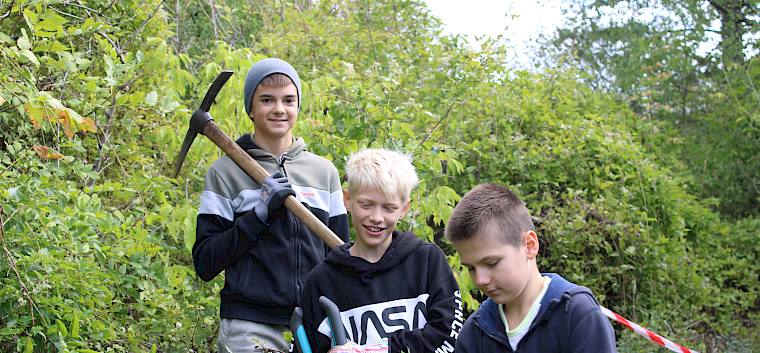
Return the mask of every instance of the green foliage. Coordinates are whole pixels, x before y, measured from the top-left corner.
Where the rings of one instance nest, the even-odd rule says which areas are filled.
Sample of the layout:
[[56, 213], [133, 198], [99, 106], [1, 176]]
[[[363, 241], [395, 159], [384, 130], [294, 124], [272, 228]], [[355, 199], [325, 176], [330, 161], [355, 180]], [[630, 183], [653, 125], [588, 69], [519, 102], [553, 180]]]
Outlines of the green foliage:
[[[479, 182], [501, 182], [518, 191], [536, 217], [543, 248], [540, 265], [543, 271], [554, 271], [593, 289], [604, 305], [700, 351], [754, 345], [758, 309], [757, 220], [726, 223], [712, 209], [718, 202], [695, 197], [687, 186], [695, 183], [674, 152], [651, 147], [663, 135], [645, 133], [658, 124], [641, 120], [636, 107], [588, 88], [579, 72], [565, 68], [537, 74], [505, 70], [505, 49], [492, 40], [473, 51], [460, 38], [441, 35], [438, 21], [418, 2], [369, 2], [331, 1], [264, 4], [236, 1], [169, 3], [103, 0], [85, 4], [14, 1], [0, 25], [0, 124], [0, 194], [3, 200], [3, 249], [0, 269], [0, 351], [54, 351], [177, 352], [213, 350], [222, 277], [205, 284], [194, 273], [190, 252], [193, 243], [197, 201], [206, 169], [221, 153], [206, 139], [198, 137], [177, 180], [169, 177], [189, 116], [216, 75], [224, 68], [235, 72], [210, 110], [218, 125], [234, 138], [252, 129], [242, 107], [242, 84], [249, 65], [262, 57], [277, 56], [292, 62], [302, 77], [304, 97], [295, 134], [304, 137], [311, 150], [332, 160], [341, 171], [348, 155], [364, 146], [387, 147], [411, 153], [421, 181], [413, 196], [412, 210], [401, 226], [446, 248], [468, 310], [476, 309], [478, 294], [451, 248], [441, 238], [441, 231], [459, 197]], [[737, 117], [738, 134], [748, 146], [737, 155], [747, 156], [757, 145], [757, 113]], [[722, 104], [753, 103], [752, 81], [734, 87]], [[650, 344], [622, 333], [621, 350], [651, 351]], [[735, 347], [713, 338], [734, 335], [747, 338]], [[684, 150], [699, 144], [682, 138]], [[715, 175], [724, 179], [730, 168]]]
[[[19, 161], [6, 174], [2, 184], [5, 215], [4, 246], [13, 250], [7, 256], [16, 260], [0, 262], [2, 273], [20, 274], [3, 278], [0, 309], [7, 323], [0, 337], [27, 337], [42, 351], [73, 351], [77, 349], [143, 351], [154, 342], [169, 350], [174, 342], [182, 340], [187, 347], [203, 347], [214, 326], [216, 311], [212, 309], [211, 288], [206, 296], [198, 296], [199, 290], [178, 225], [182, 224], [184, 214], [178, 211], [188, 207], [181, 195], [166, 191], [173, 189], [172, 182], [164, 178], [124, 180], [124, 184], [110, 181], [87, 188], [79, 186], [87, 179], [99, 178], [90, 166], [75, 160], [61, 163], [40, 161], [17, 143], [8, 146], [8, 156]], [[163, 332], [167, 341], [157, 341], [157, 337], [146, 340], [145, 332]]]
[[757, 85], [760, 81], [760, 56], [755, 56], [739, 69], [725, 73], [721, 91], [711, 95], [712, 106], [702, 115], [696, 116], [687, 123], [681, 125], [684, 130], [684, 142], [679, 147], [686, 163], [695, 174], [696, 184], [703, 188], [699, 194], [717, 199], [717, 210], [733, 218], [740, 218], [747, 215], [757, 215], [760, 211], [760, 112], [757, 108], [760, 104], [760, 91]]
[[582, 67], [589, 75], [585, 79], [598, 88], [618, 94], [643, 119], [640, 130], [644, 143], [662, 163], [673, 165], [676, 173], [685, 175], [693, 192], [703, 197], [719, 199], [718, 210], [724, 215], [735, 218], [758, 214], [759, 184], [757, 107], [760, 102], [757, 87], [758, 34], [760, 17], [757, 1], [734, 2], [728, 1], [595, 1], [569, 5], [566, 25], [557, 32], [548, 51], [556, 62]]
[[162, 176], [174, 158], [159, 152], [165, 146], [176, 146], [180, 139], [172, 126], [172, 119], [189, 111], [178, 102], [194, 81], [165, 43], [167, 24], [154, 18], [159, 2], [99, 2], [85, 6], [40, 2], [29, 4], [14, 2], [0, 28], [0, 36], [3, 65], [0, 116], [3, 125], [0, 148], [0, 189], [3, 195], [4, 225], [0, 312], [4, 324], [0, 334], [0, 351], [155, 351], [154, 345], [164, 351], [207, 350], [216, 325], [214, 294], [220, 287], [220, 283], [202, 284], [195, 277], [185, 239], [194, 234], [195, 205], [175, 181]]

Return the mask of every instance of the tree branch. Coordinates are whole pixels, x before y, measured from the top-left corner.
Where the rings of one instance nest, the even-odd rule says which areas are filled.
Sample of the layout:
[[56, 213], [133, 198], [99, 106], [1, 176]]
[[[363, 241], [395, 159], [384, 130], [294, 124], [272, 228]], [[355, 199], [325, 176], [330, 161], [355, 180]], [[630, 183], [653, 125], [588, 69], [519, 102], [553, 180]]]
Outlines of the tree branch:
[[218, 40], [217, 16], [216, 11], [216, 7], [214, 1], [215, 0], [208, 0], [210, 8], [211, 14], [211, 22], [214, 33], [214, 40]]
[[117, 0], [110, 0], [112, 1], [108, 4], [109, 5], [97, 13], [102, 16], [103, 14], [113, 6], [116, 1]]
[[718, 1], [714, 0], [708, 0], [708, 3], [714, 7], [719, 13], [724, 14], [728, 13], [728, 10], [721, 4]]
[[460, 102], [457, 101], [453, 101], [449, 106], [447, 109], [446, 113], [439, 119], [433, 127], [423, 139], [419, 144], [419, 148], [422, 148], [422, 146], [432, 135], [438, 128], [442, 123], [442, 122], [446, 120], [450, 114], [454, 106], [458, 103]]
[[118, 46], [116, 42], [111, 39], [107, 34], [100, 30], [98, 30], [97, 33], [104, 37], [113, 47], [116, 51], [122, 63], [126, 63], [123, 55], [123, 50]]
[[156, 14], [160, 8], [164, 3], [167, 0], [162, 0], [151, 13], [148, 18], [145, 19], [141, 24], [130, 36], [133, 39], [138, 37], [138, 35], [144, 28], [147, 24]]
[[[14, 165], [21, 159], [21, 156], [20, 156], [5, 168], [1, 171], [0, 172], [0, 177], [3, 174]], [[2, 206], [0, 206], [0, 216], [2, 211]]]
[[[4, 207], [0, 206], [0, 245], [2, 245], [4, 253], [8, 260], [8, 263], [15, 273], [19, 284], [28, 302], [31, 321], [31, 326], [35, 325], [34, 312], [35, 308], [38, 311], [29, 291], [25, 284], [24, 284], [11, 253], [7, 247], [4, 236], [4, 226], [5, 222], [2, 217]], [[16, 209], [9, 217], [9, 219], [16, 213], [19, 209]]]
[[69, 5], [81, 8], [85, 10], [87, 12], [88, 16], [91, 16], [91, 12], [95, 12], [96, 10], [85, 5], [80, 1], [78, 0], [76, 3], [72, 2], [63, 3], [66, 5]]
[[375, 62], [379, 64], [378, 59], [375, 49], [375, 46], [373, 41], [370, 20], [371, 22], [370, 13], [370, 4], [368, 0], [366, 3], [365, 1], [366, 9], [366, 17], [368, 34], [372, 51], [373, 57]]
[[0, 19], [3, 19], [7, 17], [11, 14], [15, 0], [12, 0], [10, 3], [9, 10], [4, 14], [0, 15]]

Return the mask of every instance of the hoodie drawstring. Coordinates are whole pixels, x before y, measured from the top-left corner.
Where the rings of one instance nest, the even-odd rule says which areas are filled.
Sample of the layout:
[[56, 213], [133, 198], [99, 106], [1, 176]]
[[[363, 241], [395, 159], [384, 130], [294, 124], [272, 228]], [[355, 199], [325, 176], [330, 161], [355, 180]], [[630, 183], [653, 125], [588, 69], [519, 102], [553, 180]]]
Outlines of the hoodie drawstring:
[[287, 152], [286, 152], [282, 154], [278, 160], [279, 168], [283, 173], [286, 178], [287, 176], [287, 172], [285, 168], [285, 164]]

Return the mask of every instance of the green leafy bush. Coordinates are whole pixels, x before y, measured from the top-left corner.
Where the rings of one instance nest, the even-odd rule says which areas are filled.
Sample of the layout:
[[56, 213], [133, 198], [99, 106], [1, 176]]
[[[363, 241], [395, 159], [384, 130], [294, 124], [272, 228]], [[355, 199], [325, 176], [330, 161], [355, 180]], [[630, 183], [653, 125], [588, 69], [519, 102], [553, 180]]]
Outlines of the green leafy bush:
[[[543, 270], [558, 272], [593, 289], [605, 306], [700, 351], [757, 345], [758, 290], [756, 256], [757, 220], [725, 222], [710, 208], [714, 203], [694, 197], [686, 186], [690, 178], [667, 167], [641, 144], [640, 121], [622, 102], [584, 86], [579, 72], [564, 70], [533, 74], [505, 69], [505, 48], [490, 40], [474, 51], [460, 38], [441, 35], [439, 23], [420, 3], [323, 1], [313, 4], [255, 5], [250, 26], [240, 21], [244, 1], [218, 1], [217, 23], [192, 21], [192, 11], [210, 11], [196, 2], [183, 8], [156, 1], [94, 1], [85, 6], [56, 2], [14, 2], [0, 25], [0, 124], [0, 194], [3, 200], [3, 249], [0, 270], [0, 351], [203, 352], [213, 350], [222, 277], [205, 284], [195, 276], [189, 251], [193, 245], [197, 201], [206, 169], [221, 152], [206, 139], [198, 137], [177, 180], [169, 176], [190, 115], [212, 80], [224, 68], [235, 72], [210, 111], [219, 126], [234, 138], [251, 130], [240, 96], [245, 73], [252, 62], [269, 55], [291, 60], [303, 79], [304, 101], [295, 133], [305, 138], [311, 150], [328, 158], [341, 170], [348, 155], [362, 147], [383, 146], [411, 153], [422, 181], [413, 196], [412, 211], [401, 226], [445, 247], [470, 311], [477, 307], [478, 294], [448, 244], [441, 240], [441, 229], [461, 195], [478, 183], [494, 181], [510, 185], [526, 200], [538, 223], [543, 247], [540, 263]], [[651, 351], [652, 345], [621, 332], [621, 351]], [[717, 337], [744, 337], [735, 347]], [[209, 33], [228, 39], [226, 43], [211, 40]]]

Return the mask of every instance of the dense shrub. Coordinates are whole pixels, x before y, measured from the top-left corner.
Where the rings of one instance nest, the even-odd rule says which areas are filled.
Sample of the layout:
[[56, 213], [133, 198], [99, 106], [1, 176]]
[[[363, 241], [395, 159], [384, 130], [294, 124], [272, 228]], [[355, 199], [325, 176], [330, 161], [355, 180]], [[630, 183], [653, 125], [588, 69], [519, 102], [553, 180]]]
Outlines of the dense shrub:
[[[382, 146], [411, 152], [422, 181], [413, 196], [412, 212], [402, 226], [450, 250], [439, 234], [459, 196], [478, 183], [494, 181], [512, 186], [527, 202], [537, 220], [543, 244], [540, 265], [592, 288], [605, 306], [704, 352], [720, 347], [737, 350], [754, 344], [758, 307], [757, 220], [726, 222], [684, 186], [688, 178], [673, 172], [641, 145], [638, 117], [615, 99], [587, 88], [572, 70], [533, 74], [505, 69], [505, 49], [491, 40], [475, 51], [459, 38], [440, 35], [439, 23], [417, 2], [364, 3], [333, 1], [253, 7], [250, 27], [237, 19], [247, 1], [218, 1], [217, 23], [192, 20], [191, 14], [162, 2], [95, 1], [85, 6], [49, 1], [31, 5], [15, 3], [0, 24], [0, 83], [0, 193], [3, 199], [2, 261], [0, 267], [0, 351], [146, 351], [179, 352], [212, 350], [222, 278], [204, 284], [193, 272], [189, 250], [193, 243], [197, 200], [206, 168], [221, 152], [199, 135], [177, 180], [169, 177], [190, 114], [211, 82], [223, 68], [236, 73], [221, 92], [211, 112], [221, 128], [234, 137], [251, 130], [240, 96], [244, 74], [252, 62], [267, 56], [279, 56], [294, 63], [304, 82], [304, 99], [296, 134], [305, 137], [312, 151], [330, 158], [341, 169], [348, 154], [365, 146]], [[477, 308], [477, 295], [454, 253], [449, 260], [464, 290], [469, 311]], [[621, 351], [651, 351], [652, 345], [621, 332]], [[736, 345], [724, 337], [743, 337]], [[210, 32], [229, 42], [212, 41]], [[192, 27], [206, 37], [191, 37]]]

